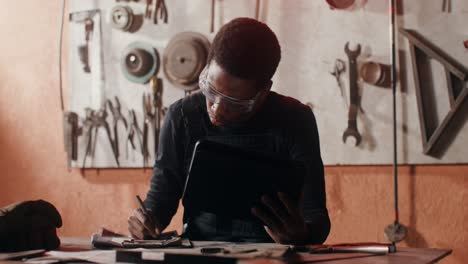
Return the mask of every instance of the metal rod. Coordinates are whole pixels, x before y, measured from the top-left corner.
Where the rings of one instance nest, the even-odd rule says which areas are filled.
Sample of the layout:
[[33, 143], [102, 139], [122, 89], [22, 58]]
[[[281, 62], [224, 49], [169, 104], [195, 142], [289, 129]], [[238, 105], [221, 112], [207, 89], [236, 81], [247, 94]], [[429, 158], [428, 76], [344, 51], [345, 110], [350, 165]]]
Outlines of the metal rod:
[[394, 188], [395, 218], [395, 224], [398, 224], [399, 220], [398, 195], [398, 158], [397, 154], [398, 150], [397, 145], [397, 124], [396, 101], [396, 85], [397, 81], [396, 56], [396, 38], [395, 34], [396, 28], [396, 23], [395, 19], [396, 13], [396, 0], [390, 0], [390, 18], [391, 32], [390, 36], [391, 46], [391, 54], [392, 66], [391, 77], [393, 100], [393, 163]]

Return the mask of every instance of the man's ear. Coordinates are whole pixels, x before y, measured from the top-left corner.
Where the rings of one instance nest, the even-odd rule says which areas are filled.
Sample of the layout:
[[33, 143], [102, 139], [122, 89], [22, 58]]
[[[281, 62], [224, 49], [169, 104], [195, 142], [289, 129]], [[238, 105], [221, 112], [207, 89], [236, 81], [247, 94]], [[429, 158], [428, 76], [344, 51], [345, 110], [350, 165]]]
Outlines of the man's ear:
[[264, 104], [263, 103], [267, 97], [272, 86], [273, 82], [270, 80], [269, 80], [264, 87], [264, 88], [261, 93], [259, 101], [262, 102], [257, 104], [258, 105]]

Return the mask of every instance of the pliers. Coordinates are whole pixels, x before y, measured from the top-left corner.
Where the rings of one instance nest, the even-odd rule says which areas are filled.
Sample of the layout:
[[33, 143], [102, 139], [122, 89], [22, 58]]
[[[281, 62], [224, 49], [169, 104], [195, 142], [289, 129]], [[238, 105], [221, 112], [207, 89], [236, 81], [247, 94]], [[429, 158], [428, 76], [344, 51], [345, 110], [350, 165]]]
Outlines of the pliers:
[[[142, 134], [143, 134], [140, 128], [139, 128], [135, 112], [134, 110], [129, 110], [129, 124], [127, 132], [126, 142], [130, 141], [131, 146], [134, 150], [136, 149], [133, 141], [135, 134], [140, 145], [140, 149], [144, 155], [144, 149], [142, 141]], [[126, 145], [126, 149], [127, 157], [128, 159], [128, 142]]]
[[146, 0], [146, 7], [144, 17], [149, 19], [150, 17], [151, 19], [151, 15], [152, 11], [151, 8], [152, 0]]
[[167, 8], [165, 2], [165, 0], [156, 0], [154, 13], [153, 20], [154, 24], [157, 24], [158, 22], [158, 16], [159, 14], [159, 18], [163, 20], [167, 25], [168, 21], [168, 13]]
[[154, 125], [155, 147], [156, 153], [159, 147], [159, 140], [160, 128], [161, 120], [163, 115], [162, 106], [162, 94], [163, 88], [162, 79], [160, 79], [155, 76], [153, 76], [151, 80], [151, 84], [153, 93], [153, 102], [152, 102], [154, 109], [154, 114], [155, 122], [154, 120], [155, 127]]
[[[153, 109], [152, 99], [150, 94], [143, 94], [142, 102], [144, 115], [143, 138], [143, 166], [146, 167], [148, 162], [149, 156], [150, 156], [148, 144], [149, 131], [150, 129], [154, 132], [154, 136], [155, 150], [156, 148], [158, 138], [156, 138], [156, 123], [157, 121], [156, 114], [158, 112]], [[155, 153], [156, 156], [157, 149]]]
[[[98, 111], [93, 110], [89, 108], [85, 109], [86, 114], [86, 118], [84, 122], [85, 126], [87, 130], [86, 137], [87, 144], [85, 154], [83, 160], [83, 164], [82, 168], [85, 168], [86, 162], [86, 158], [89, 154], [93, 159], [94, 157], [97, 141], [98, 132], [100, 127], [103, 127], [105, 130], [116, 162], [119, 168], [120, 164], [117, 155], [114, 148], [114, 144], [112, 139], [109, 125], [106, 120], [107, 116], [106, 108], [103, 108]], [[93, 129], [94, 131], [94, 139], [93, 136]]]
[[[113, 125], [114, 141], [113, 139], [114, 145], [114, 150], [118, 158], [120, 156], [119, 154], [118, 131], [117, 126], [118, 128], [118, 122], [121, 121], [125, 128], [125, 131], [129, 130], [128, 129], [127, 121], [121, 112], [121, 105], [119, 100], [116, 95], [114, 98], [115, 106], [115, 107], [111, 100], [107, 99], [106, 103], [110, 110], [113, 116]], [[133, 141], [131, 141], [132, 146], [134, 149]]]

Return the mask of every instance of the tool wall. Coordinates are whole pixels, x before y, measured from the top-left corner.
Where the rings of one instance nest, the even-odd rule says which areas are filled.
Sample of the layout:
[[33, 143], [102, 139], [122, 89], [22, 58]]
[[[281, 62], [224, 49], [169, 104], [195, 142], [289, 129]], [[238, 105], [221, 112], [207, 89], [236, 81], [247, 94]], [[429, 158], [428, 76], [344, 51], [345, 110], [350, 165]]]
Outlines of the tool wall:
[[[146, 0], [69, 0], [67, 2], [69, 83], [64, 132], [71, 167], [99, 168], [122, 167], [150, 167], [154, 164], [158, 130], [166, 108], [172, 103], [195, 90], [199, 71], [204, 65], [211, 40], [220, 26], [236, 17], [256, 17], [269, 25], [277, 35], [282, 46], [282, 60], [274, 78], [273, 90], [298, 99], [312, 108], [316, 116], [320, 135], [322, 158], [326, 165], [349, 164], [392, 164], [393, 154], [392, 90], [390, 86], [390, 26], [387, 0], [356, 1], [324, 0], [261, 0], [257, 10], [255, 0], [215, 0], [212, 19], [212, 0], [152, 0], [150, 6]], [[468, 2], [464, 0], [404, 0], [399, 2], [398, 66], [397, 121], [399, 163], [410, 164], [439, 163], [468, 163], [468, 148], [467, 101], [468, 50], [463, 43], [468, 40]], [[351, 119], [355, 119], [356, 129], [349, 125]]]

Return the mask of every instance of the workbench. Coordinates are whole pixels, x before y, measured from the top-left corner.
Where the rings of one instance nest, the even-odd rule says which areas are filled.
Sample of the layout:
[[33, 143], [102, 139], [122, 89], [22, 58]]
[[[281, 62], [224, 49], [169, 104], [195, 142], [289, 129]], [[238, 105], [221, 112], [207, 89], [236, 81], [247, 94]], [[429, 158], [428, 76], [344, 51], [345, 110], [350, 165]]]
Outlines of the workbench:
[[[216, 258], [216, 255], [198, 257], [205, 257], [205, 259], [196, 258], [185, 260], [181, 262], [170, 262], [173, 263], [243, 263], [268, 264], [273, 263], [277, 264], [284, 263], [307, 263], [324, 262], [332, 264], [349, 264], [358, 263], [362, 264], [371, 263], [376, 264], [383, 263], [387, 264], [400, 263], [412, 264], [429, 263], [435, 263], [453, 252], [449, 249], [413, 248], [397, 248], [397, 252], [383, 255], [375, 255], [364, 253], [335, 253], [321, 254], [299, 253], [288, 253], [282, 258], [258, 258], [250, 259]], [[125, 255], [119, 250], [101, 250], [93, 249], [91, 243], [90, 239], [82, 238], [61, 238], [62, 242], [60, 248], [54, 251], [50, 251], [51, 255], [56, 256], [63, 254], [62, 257], [66, 256], [71, 257], [91, 260], [97, 263], [125, 263], [133, 262], [137, 263], [138, 257], [141, 257], [141, 252], [152, 253], [165, 251], [164, 249], [136, 251], [127, 251], [132, 254]], [[195, 249], [212, 242], [201, 241], [192, 241]], [[271, 243], [270, 245], [273, 250], [281, 247], [281, 245]], [[146, 261], [141, 263], [166, 263], [159, 261]], [[261, 244], [262, 250], [268, 248], [268, 244]], [[12, 261], [0, 261], [0, 263], [19, 263]], [[120, 261], [116, 261], [117, 255], [120, 255]], [[177, 249], [168, 250], [173, 254]], [[133, 257], [136, 261], [130, 261]], [[76, 260], [72, 263], [77, 263]]]

